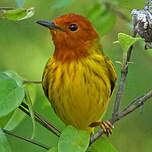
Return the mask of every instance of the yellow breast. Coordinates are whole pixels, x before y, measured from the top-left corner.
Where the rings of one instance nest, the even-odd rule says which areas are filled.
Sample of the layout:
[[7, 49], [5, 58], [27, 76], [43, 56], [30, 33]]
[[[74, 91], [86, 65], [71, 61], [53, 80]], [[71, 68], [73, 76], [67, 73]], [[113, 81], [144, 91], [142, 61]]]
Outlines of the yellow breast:
[[113, 66], [110, 60], [106, 57], [98, 54], [94, 54], [86, 58], [83, 58], [79, 60], [72, 61], [69, 63], [61, 63], [60, 61], [56, 61], [52, 56], [49, 60], [45, 68], [42, 81], [43, 81], [43, 86], [45, 93], [49, 100], [56, 113], [65, 124], [72, 125], [79, 129], [87, 130], [90, 132], [93, 130], [88, 126], [93, 122], [99, 121], [104, 113], [108, 104], [109, 100], [113, 90], [116, 78], [116, 74]]

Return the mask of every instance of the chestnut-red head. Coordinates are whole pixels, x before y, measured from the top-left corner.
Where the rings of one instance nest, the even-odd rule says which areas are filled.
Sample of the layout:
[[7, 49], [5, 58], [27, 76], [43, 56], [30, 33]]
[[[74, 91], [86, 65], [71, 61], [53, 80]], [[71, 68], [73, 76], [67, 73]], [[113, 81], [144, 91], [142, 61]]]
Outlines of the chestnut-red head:
[[98, 34], [92, 25], [88, 20], [88, 19], [80, 15], [76, 14], [67, 14], [57, 18], [51, 22], [49, 21], [37, 21], [37, 23], [46, 27], [48, 27], [52, 36], [53, 42], [54, 40], [55, 48], [54, 56], [56, 59], [63, 60], [68, 60], [77, 59], [89, 55], [89, 49], [91, 49], [94, 42], [99, 38]]

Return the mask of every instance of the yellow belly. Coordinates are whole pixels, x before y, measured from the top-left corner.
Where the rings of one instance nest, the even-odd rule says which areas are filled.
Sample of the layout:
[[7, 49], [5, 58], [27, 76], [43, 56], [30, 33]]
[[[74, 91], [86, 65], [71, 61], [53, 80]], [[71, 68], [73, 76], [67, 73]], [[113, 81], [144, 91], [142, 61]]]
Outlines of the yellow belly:
[[[63, 64], [59, 62], [57, 62], [52, 58], [49, 60], [46, 66], [43, 77], [43, 87], [46, 94], [50, 102], [56, 113], [64, 123], [68, 125], [72, 125], [79, 129], [83, 129], [92, 132], [92, 128], [88, 126], [93, 122], [99, 121], [104, 113], [108, 104], [109, 99], [111, 95], [111, 87], [109, 75], [109, 70], [107, 67], [103, 57], [99, 56], [92, 56], [92, 57], [78, 61], [74, 61], [70, 63]], [[94, 58], [97, 59], [99, 60], [94, 60]]]

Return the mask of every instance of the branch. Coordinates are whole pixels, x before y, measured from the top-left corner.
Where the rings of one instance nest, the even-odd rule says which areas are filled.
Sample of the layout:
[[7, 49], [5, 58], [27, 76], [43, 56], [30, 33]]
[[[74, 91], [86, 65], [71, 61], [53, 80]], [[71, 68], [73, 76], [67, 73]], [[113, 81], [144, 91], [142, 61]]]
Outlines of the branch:
[[[59, 137], [61, 133], [55, 126], [50, 123], [44, 118], [41, 116], [36, 112], [34, 112], [35, 120], [43, 126], [54, 134]], [[30, 114], [28, 106], [24, 103], [22, 103], [20, 107], [19, 105], [19, 109], [23, 111], [23, 112], [29, 116], [30, 116]]]
[[111, 122], [114, 121], [116, 121], [125, 116], [134, 111], [141, 106], [149, 99], [152, 97], [152, 90], [149, 91], [149, 92], [144, 95], [139, 97], [132, 101], [132, 103], [119, 113], [115, 120], [111, 120]]
[[[129, 49], [127, 53], [127, 57], [125, 62], [121, 70], [121, 76], [120, 80], [119, 87], [116, 97], [114, 108], [113, 114], [113, 118], [115, 116], [117, 116], [119, 109], [120, 103], [124, 88], [126, 80], [126, 79], [128, 72], [128, 63], [130, 60], [133, 48], [133, 44]], [[134, 29], [132, 36], [135, 37], [136, 37], [136, 33], [137, 34], [135, 30]]]
[[5, 11], [11, 10], [15, 10], [15, 8], [4, 7], [0, 7], [0, 10]]
[[50, 148], [50, 147], [47, 146], [42, 144], [39, 142], [29, 138], [23, 136], [17, 135], [17, 134], [12, 132], [5, 129], [2, 129], [2, 131], [6, 134], [10, 135], [23, 140], [38, 146], [43, 148], [47, 150], [51, 149]]
[[129, 23], [130, 23], [130, 19], [124, 14], [118, 10], [116, 9], [112, 6], [111, 5], [109, 2], [105, 1], [103, 1], [103, 2], [108, 10], [115, 14], [123, 20]]
[[[148, 99], [152, 98], [152, 90], [149, 91], [149, 92], [133, 100], [129, 106], [126, 107], [128, 108], [123, 108], [125, 109], [121, 111], [118, 115], [113, 117], [112, 115], [112, 117], [109, 121], [113, 124], [117, 121], [126, 116], [129, 114], [134, 111], [141, 106], [147, 101], [148, 101]], [[103, 130], [101, 128], [97, 133], [92, 136], [90, 141], [90, 145], [98, 138], [103, 134]]]

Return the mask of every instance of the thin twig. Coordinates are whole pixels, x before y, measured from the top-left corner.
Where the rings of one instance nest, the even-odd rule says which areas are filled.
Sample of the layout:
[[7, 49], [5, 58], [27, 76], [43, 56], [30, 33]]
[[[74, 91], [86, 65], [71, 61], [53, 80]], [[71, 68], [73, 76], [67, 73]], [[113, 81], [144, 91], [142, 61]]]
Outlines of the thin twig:
[[124, 112], [127, 108], [128, 110], [128, 106], [129, 107], [135, 103], [136, 103], [136, 101], [144, 96], [144, 95], [137, 97], [133, 100], [131, 100], [133, 101], [129, 103], [123, 110]]
[[[51, 128], [55, 129], [60, 135], [61, 133], [61, 131], [55, 126], [50, 123], [44, 118], [41, 116], [36, 112], [34, 112], [35, 117], [43, 122], [44, 122], [50, 126], [51, 126]], [[21, 105], [25, 107], [23, 108], [27, 108], [25, 109], [29, 110], [28, 105], [23, 102], [22, 103]], [[29, 114], [29, 116], [30, 116], [30, 115]]]
[[129, 105], [131, 106], [129, 106], [123, 110], [119, 113], [117, 119], [115, 121], [127, 115], [135, 110], [141, 106], [149, 99], [152, 97], [152, 90], [149, 91], [149, 92], [139, 98], [140, 97], [136, 98], [132, 103], [134, 103]]
[[109, 2], [105, 1], [103, 1], [103, 2], [108, 10], [115, 14], [123, 20], [129, 23], [130, 23], [130, 19], [124, 14], [118, 10], [113, 7]]
[[[61, 133], [59, 130], [60, 129], [58, 129], [53, 125], [46, 120], [46, 119], [41, 116], [36, 112], [34, 112], [35, 120], [43, 126], [54, 134], [59, 137]], [[30, 114], [28, 106], [24, 103], [22, 103], [20, 107], [19, 105], [19, 109], [21, 110], [29, 116], [30, 116]]]
[[51, 148], [33, 139], [28, 138], [23, 136], [21, 136], [17, 134], [12, 132], [5, 129], [2, 129], [2, 131], [6, 134], [10, 135], [23, 140], [35, 145], [36, 145], [45, 149], [48, 150]]
[[55, 130], [55, 132], [59, 132], [55, 134], [59, 137], [61, 133], [61, 132], [57, 127], [53, 125], [41, 116], [37, 113], [35, 112], [34, 111], [35, 116], [42, 121], [47, 125], [51, 127], [52, 130]]
[[[56, 127], [49, 122], [44, 118], [41, 116], [36, 112], [34, 112], [34, 114], [36, 121], [37, 121], [42, 125], [52, 132], [57, 136], [59, 137], [61, 133], [61, 131]], [[23, 112], [25, 112], [29, 117], [30, 115], [30, 114], [28, 110], [29, 110], [28, 106], [27, 106], [23, 101], [21, 105], [25, 108], [23, 108], [25, 110], [22, 110], [23, 109], [19, 107]], [[27, 112], [28, 111], [28, 114]]]
[[[129, 108], [124, 108], [117, 116], [113, 117], [110, 118], [112, 119], [108, 120], [113, 124], [117, 121], [129, 114], [134, 111], [141, 106], [147, 101], [148, 101], [148, 99], [152, 98], [152, 90], [149, 91], [149, 92], [139, 97], [138, 97], [132, 101], [130, 102], [133, 104], [129, 104], [131, 105], [127, 107]], [[103, 134], [103, 130], [101, 128], [97, 133], [92, 136], [90, 141], [90, 145], [98, 138]]]
[[[119, 86], [118, 92], [117, 92], [114, 108], [113, 115], [114, 116], [112, 117], [117, 116], [119, 109], [120, 103], [124, 88], [126, 80], [126, 79], [128, 72], [128, 63], [130, 60], [133, 47], [133, 44], [129, 49], [127, 53], [127, 57], [124, 65], [122, 66], [121, 75]], [[132, 36], [135, 37], [136, 37], [136, 31], [133, 31], [133, 32]]]
[[5, 10], [6, 11], [11, 10], [15, 10], [15, 8], [4, 7], [0, 7], [0, 10]]
[[23, 84], [33, 83], [36, 84], [41, 84], [43, 82], [40, 80], [23, 80]]

